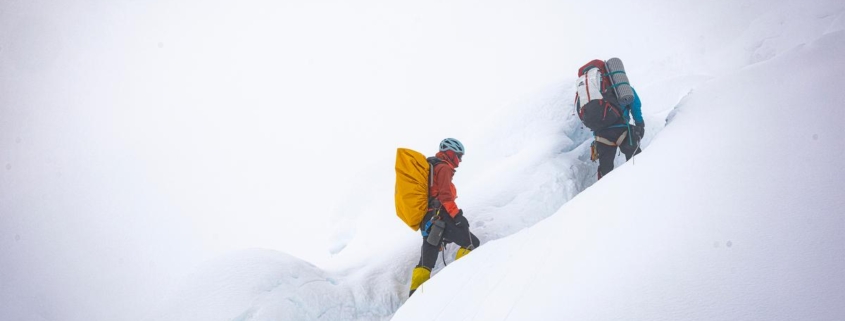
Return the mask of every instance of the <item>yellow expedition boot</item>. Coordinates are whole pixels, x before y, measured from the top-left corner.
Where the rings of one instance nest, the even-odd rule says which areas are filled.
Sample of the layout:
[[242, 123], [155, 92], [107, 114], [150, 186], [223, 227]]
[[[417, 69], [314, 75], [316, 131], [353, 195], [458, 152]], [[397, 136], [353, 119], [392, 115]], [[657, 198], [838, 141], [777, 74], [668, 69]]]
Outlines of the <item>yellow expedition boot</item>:
[[418, 266], [413, 270], [412, 277], [409, 297], [414, 293], [417, 288], [425, 282], [430, 279], [431, 270], [423, 266]]
[[463, 247], [462, 247], [458, 249], [456, 253], [455, 260], [457, 260], [461, 258], [471, 252], [471, 250]]

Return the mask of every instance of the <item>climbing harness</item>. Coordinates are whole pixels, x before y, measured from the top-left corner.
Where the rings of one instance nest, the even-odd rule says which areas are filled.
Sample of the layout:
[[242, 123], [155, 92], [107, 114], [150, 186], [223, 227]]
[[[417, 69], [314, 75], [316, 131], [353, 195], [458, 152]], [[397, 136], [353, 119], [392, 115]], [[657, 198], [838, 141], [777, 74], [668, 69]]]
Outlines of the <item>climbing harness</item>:
[[617, 147], [615, 146], [620, 146], [625, 139], [628, 135], [628, 133], [626, 130], [616, 141], [612, 141], [606, 138], [596, 135], [595, 136], [595, 141], [610, 146]]

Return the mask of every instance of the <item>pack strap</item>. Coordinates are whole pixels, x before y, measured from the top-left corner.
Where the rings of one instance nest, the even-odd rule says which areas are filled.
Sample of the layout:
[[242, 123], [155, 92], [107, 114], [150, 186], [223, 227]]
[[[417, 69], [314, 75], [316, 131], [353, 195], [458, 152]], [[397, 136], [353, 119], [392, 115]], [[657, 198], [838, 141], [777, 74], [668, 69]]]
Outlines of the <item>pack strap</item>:
[[620, 146], [625, 139], [628, 135], [628, 131], [624, 132], [620, 135], [620, 136], [615, 142], [600, 136], [595, 135], [595, 141], [610, 146], [617, 147], [615, 146]]
[[435, 169], [436, 164], [433, 164], [429, 163], [430, 171], [428, 189], [427, 191], [429, 195], [430, 198], [431, 196], [431, 188], [433, 185], [434, 167]]
[[615, 84], [611, 86], [611, 88], [615, 88], [622, 85], [630, 85], [629, 82], [622, 82]]

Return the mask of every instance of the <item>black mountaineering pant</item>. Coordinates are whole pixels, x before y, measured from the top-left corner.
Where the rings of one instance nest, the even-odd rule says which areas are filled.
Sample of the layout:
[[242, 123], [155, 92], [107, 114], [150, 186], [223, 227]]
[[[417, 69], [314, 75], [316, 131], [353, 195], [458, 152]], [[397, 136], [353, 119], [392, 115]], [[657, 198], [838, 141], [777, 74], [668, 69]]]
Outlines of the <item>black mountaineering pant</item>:
[[[600, 130], [596, 132], [596, 136], [601, 137], [615, 144], [611, 145], [597, 141], [596, 146], [599, 161], [598, 174], [599, 180], [614, 169], [614, 161], [616, 157], [617, 149], [616, 143], [620, 138], [622, 134], [628, 132], [628, 127], [617, 127]], [[625, 156], [627, 161], [634, 155], [640, 153], [639, 143], [640, 137], [630, 137], [632, 133], [628, 133], [619, 143], [618, 147]]]
[[[456, 219], [461, 222], [461, 226], [456, 226], [456, 220], [451, 217], [444, 209], [441, 209], [439, 217], [446, 223], [442, 244], [454, 243], [464, 248], [472, 249], [477, 248], [480, 244], [479, 239], [469, 231], [469, 224], [467, 220], [464, 216], [460, 216]], [[439, 251], [439, 247], [429, 244], [424, 238], [422, 243], [421, 256], [418, 266], [424, 266], [430, 270], [434, 268]], [[433, 215], [434, 211], [430, 211], [425, 217], [423, 221], [423, 225], [430, 220]]]

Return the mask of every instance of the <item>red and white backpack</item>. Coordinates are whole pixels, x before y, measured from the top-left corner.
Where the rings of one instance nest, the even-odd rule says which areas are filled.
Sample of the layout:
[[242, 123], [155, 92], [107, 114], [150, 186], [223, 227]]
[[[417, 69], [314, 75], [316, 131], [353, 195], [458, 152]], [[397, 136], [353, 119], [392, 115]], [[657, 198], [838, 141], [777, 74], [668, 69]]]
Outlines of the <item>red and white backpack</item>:
[[579, 68], [578, 74], [577, 89], [575, 100], [576, 111], [585, 126], [594, 131], [598, 131], [616, 123], [622, 118], [622, 111], [620, 107], [615, 92], [612, 88], [611, 82], [608, 76], [608, 72], [604, 61], [596, 59]]

